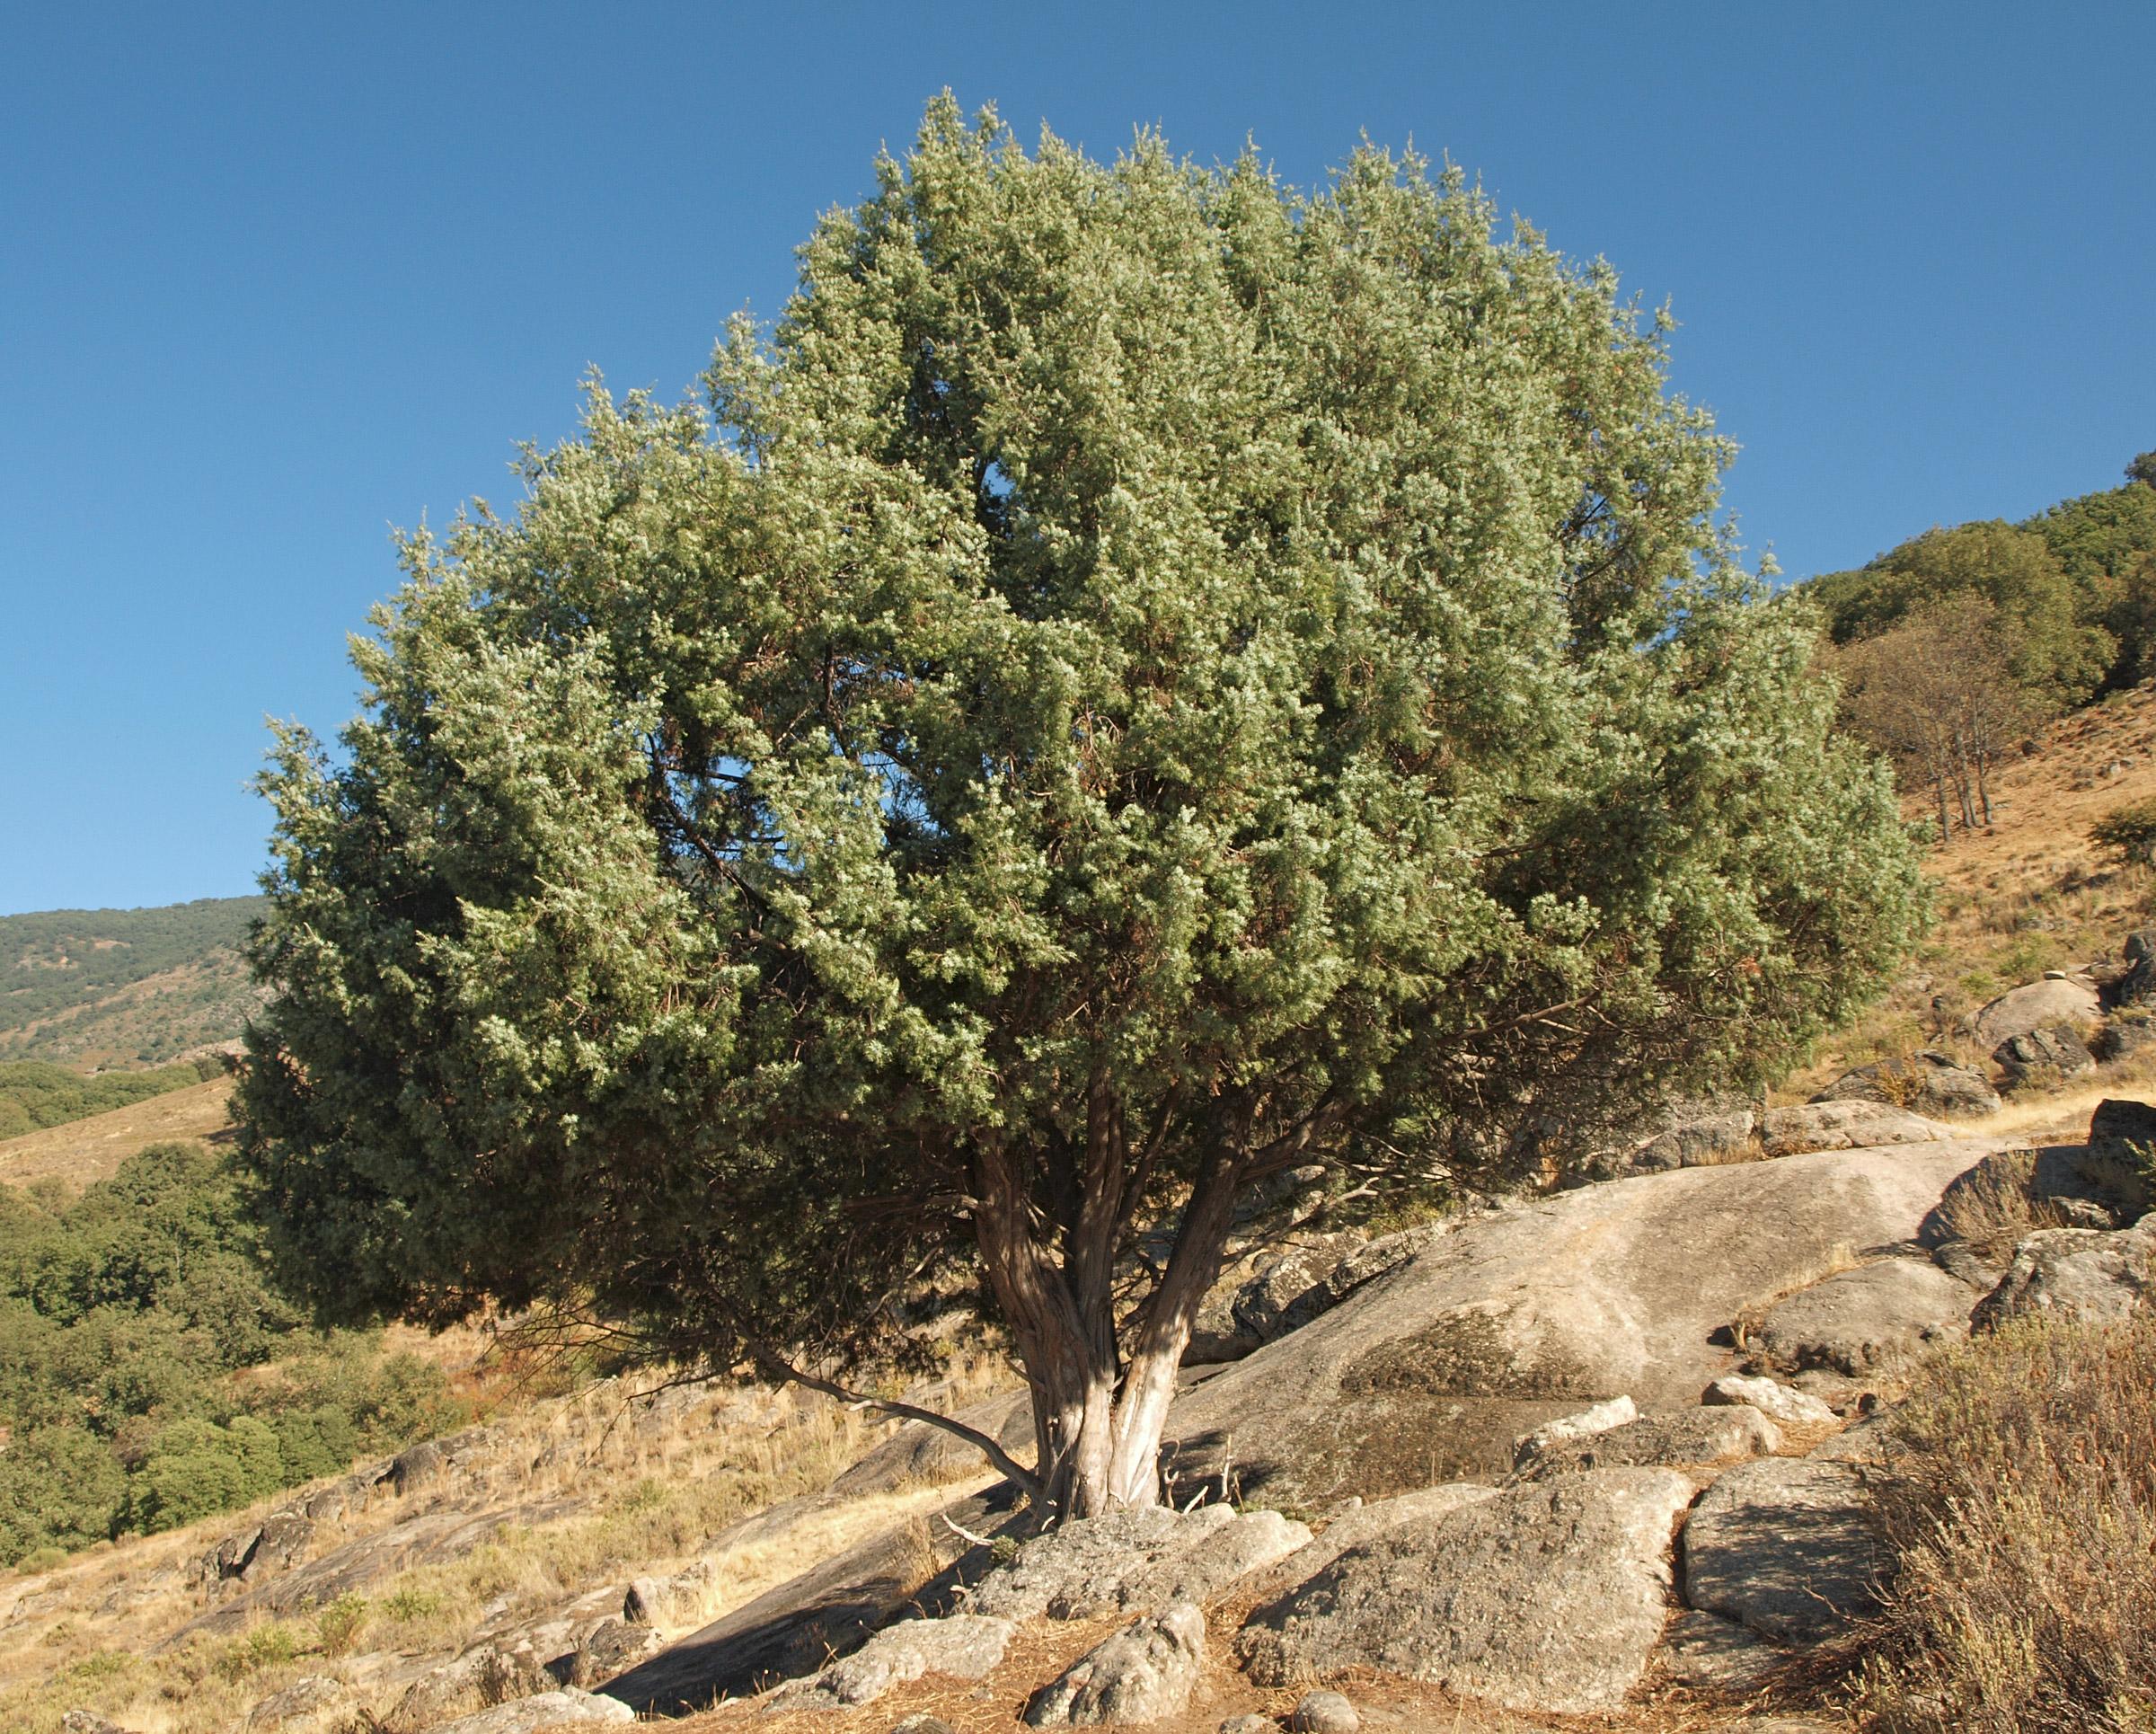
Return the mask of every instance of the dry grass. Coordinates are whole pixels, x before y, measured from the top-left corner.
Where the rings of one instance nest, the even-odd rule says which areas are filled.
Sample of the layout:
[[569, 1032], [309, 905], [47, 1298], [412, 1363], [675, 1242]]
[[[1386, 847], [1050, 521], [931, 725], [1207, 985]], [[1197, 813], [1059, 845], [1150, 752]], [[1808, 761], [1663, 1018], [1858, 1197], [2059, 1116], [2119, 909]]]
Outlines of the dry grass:
[[120, 1109], [0, 1141], [0, 1181], [23, 1186], [45, 1179], [57, 1180], [72, 1194], [115, 1173], [122, 1162], [151, 1145], [177, 1139], [220, 1143], [229, 1138], [234, 1123], [229, 1107], [232, 1080], [221, 1076]]
[[[2063, 720], [2045, 731], [2038, 752], [2001, 768], [1995, 825], [1929, 854], [1924, 867], [1937, 891], [1940, 920], [1925, 947], [1875, 1007], [1821, 1043], [1809, 1062], [1787, 1079], [1775, 1099], [1800, 1101], [1850, 1068], [1928, 1045], [1982, 1066], [1989, 1057], [1957, 1033], [1957, 1022], [1986, 1000], [2050, 969], [2080, 965], [2116, 952], [2125, 933], [2148, 923], [2156, 902], [2156, 877], [2144, 868], [2119, 866], [2087, 840], [2092, 825], [2115, 807], [2156, 795], [2156, 689], [2143, 687]], [[1921, 801], [1906, 806], [1910, 817], [1925, 817]], [[2123, 761], [2125, 768], [2107, 777], [2102, 772]]]
[[[641, 1424], [630, 1387], [614, 1385], [512, 1412], [489, 1430], [497, 1449], [452, 1492], [455, 1509], [478, 1511], [562, 1497], [582, 1497], [581, 1509], [540, 1526], [503, 1529], [463, 1558], [399, 1572], [327, 1607], [257, 1623], [240, 1634], [163, 1644], [207, 1605], [181, 1580], [186, 1565], [217, 1541], [267, 1514], [270, 1503], [140, 1542], [97, 1547], [49, 1573], [0, 1578], [0, 1727], [14, 1734], [56, 1734], [66, 1711], [85, 1707], [139, 1734], [207, 1734], [240, 1726], [252, 1704], [305, 1674], [327, 1674], [360, 1682], [411, 1669], [412, 1657], [448, 1658], [482, 1632], [546, 1614], [579, 1596], [645, 1574], [669, 1576], [701, 1557], [715, 1568], [704, 1603], [680, 1608], [669, 1636], [718, 1616], [877, 1530], [950, 1500], [953, 1488], [915, 1488], [833, 1504], [782, 1533], [713, 1551], [707, 1544], [734, 1520], [793, 1495], [819, 1490], [883, 1430], [840, 1406], [807, 1394], [764, 1395], [735, 1421], [699, 1414]], [[320, 1539], [316, 1553], [381, 1531], [413, 1514], [413, 1504], [384, 1497]], [[1008, 1376], [985, 1360], [959, 1370], [957, 1393]], [[361, 1694], [370, 1712], [384, 1712], [403, 1689], [401, 1677]]]
[[2032, 1185], [2037, 1158], [2034, 1150], [2010, 1150], [1971, 1172], [1948, 1194], [1939, 1212], [1946, 1238], [1963, 1240], [1982, 1257], [2003, 1264], [2024, 1237], [2038, 1230], [2067, 1225], [2067, 1219], [2052, 1206], [2033, 1197]]
[[1886, 1508], [1901, 1562], [1886, 1615], [1868, 1639], [1857, 1703], [1872, 1725], [1901, 1734], [1966, 1730], [1977, 1734], [2071, 1734], [2156, 1728], [2156, 1319], [2104, 1327], [2032, 1321], [1958, 1349], [1938, 1361], [1895, 1422], [1902, 1447]]

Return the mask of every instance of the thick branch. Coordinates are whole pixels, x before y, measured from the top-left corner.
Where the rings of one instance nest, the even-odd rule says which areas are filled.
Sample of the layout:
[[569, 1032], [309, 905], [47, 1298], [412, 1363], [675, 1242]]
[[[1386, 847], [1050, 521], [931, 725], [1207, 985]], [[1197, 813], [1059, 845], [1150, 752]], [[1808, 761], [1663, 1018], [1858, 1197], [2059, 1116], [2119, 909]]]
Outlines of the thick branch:
[[1041, 1480], [1008, 1453], [994, 1438], [954, 1418], [902, 1401], [880, 1398], [853, 1391], [835, 1382], [803, 1371], [767, 1350], [758, 1355], [770, 1369], [791, 1381], [858, 1408], [869, 1408], [902, 1419], [916, 1420], [950, 1433], [980, 1449], [994, 1467], [1013, 1482], [1038, 1505], [1043, 1491]]

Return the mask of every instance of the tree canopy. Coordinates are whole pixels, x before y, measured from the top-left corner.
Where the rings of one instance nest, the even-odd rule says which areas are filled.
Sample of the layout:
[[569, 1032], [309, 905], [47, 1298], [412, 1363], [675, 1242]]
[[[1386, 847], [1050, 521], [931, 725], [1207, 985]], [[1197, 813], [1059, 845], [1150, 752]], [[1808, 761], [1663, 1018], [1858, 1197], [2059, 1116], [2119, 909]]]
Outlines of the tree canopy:
[[1868, 991], [1917, 921], [1919, 888], [1884, 769], [1830, 727], [1804, 608], [1765, 605], [1714, 514], [1728, 445], [1664, 385], [1666, 330], [1524, 228], [1507, 240], [1461, 177], [1365, 147], [1316, 196], [1283, 188], [1254, 156], [1205, 171], [1149, 137], [1109, 165], [1045, 136], [1035, 152], [942, 99], [866, 202], [819, 224], [775, 332], [733, 324], [696, 405], [591, 394], [581, 438], [526, 460], [526, 500], [405, 544], [409, 582], [356, 650], [367, 702], [334, 754], [288, 729], [264, 779], [278, 817], [252, 962], [270, 992], [243, 1070], [243, 1142], [285, 1268], [325, 1309], [451, 1319], [491, 1298], [635, 1332], [653, 1351], [835, 1381], [862, 1357], [903, 1353], [904, 1297], [926, 1277], [970, 1270], [1032, 1382], [1039, 1455], [1027, 1485], [1065, 1513], [1149, 1500], [1172, 1376], [1240, 1193], [1286, 1166], [1326, 1161], [1425, 1186], [1473, 1163], [1533, 1162], [1610, 1095], [1697, 1077], [1755, 1078]]

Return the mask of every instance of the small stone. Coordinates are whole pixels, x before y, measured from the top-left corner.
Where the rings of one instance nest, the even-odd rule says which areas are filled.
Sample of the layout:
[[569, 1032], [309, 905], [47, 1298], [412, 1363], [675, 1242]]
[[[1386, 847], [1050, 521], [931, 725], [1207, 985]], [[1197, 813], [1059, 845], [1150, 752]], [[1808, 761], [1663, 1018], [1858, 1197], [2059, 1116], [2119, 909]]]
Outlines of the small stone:
[[652, 1577], [643, 1577], [635, 1579], [629, 1585], [624, 1596], [622, 1616], [630, 1625], [658, 1625], [663, 1623], [663, 1606], [666, 1599], [665, 1592], [658, 1579]]
[[1270, 1718], [1252, 1712], [1229, 1718], [1221, 1722], [1216, 1734], [1278, 1734], [1278, 1724]]
[[1584, 1411], [1548, 1422], [1515, 1440], [1513, 1454], [1515, 1467], [1521, 1466], [1559, 1445], [1599, 1434], [1637, 1421], [1639, 1412], [1629, 1393], [1599, 1402]]
[[895, 1725], [890, 1734], [957, 1734], [950, 1723], [932, 1714], [922, 1712], [908, 1717]]
[[1819, 1399], [1771, 1378], [1733, 1376], [1719, 1377], [1708, 1386], [1701, 1401], [1707, 1405], [1748, 1405], [1778, 1423], [1794, 1426], [1832, 1426], [1839, 1420], [1832, 1407]]
[[1357, 1734], [1362, 1721], [1351, 1703], [1340, 1693], [1329, 1690], [1314, 1690], [1303, 1694], [1291, 1715], [1289, 1727], [1298, 1734]]

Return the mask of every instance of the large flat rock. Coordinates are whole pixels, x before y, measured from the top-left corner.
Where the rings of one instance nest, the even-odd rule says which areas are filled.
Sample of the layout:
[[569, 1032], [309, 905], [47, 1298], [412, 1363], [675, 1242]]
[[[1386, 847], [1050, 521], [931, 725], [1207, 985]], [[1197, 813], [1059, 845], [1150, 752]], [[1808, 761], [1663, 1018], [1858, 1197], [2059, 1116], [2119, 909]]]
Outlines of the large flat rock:
[[1683, 1589], [1686, 1602], [1782, 1643], [1810, 1644], [1833, 1635], [1848, 1621], [1877, 1611], [1877, 1592], [1891, 1568], [1892, 1559], [1878, 1529], [1862, 1465], [1843, 1461], [1762, 1459], [1728, 1471], [1710, 1488], [1686, 1522], [1683, 1535]]
[[1247, 1495], [1316, 1510], [1349, 1495], [1375, 1499], [1452, 1480], [1500, 1477], [1511, 1470], [1513, 1440], [1547, 1421], [1624, 1393], [1647, 1412], [1696, 1404], [1707, 1383], [1735, 1369], [1735, 1353], [1711, 1340], [1727, 1324], [1816, 1281], [1823, 1271], [1912, 1239], [1948, 1183], [1997, 1146], [1987, 1140], [1951, 1140], [1806, 1155], [1742, 1165], [1687, 1168], [1595, 1185], [1465, 1223], [1304, 1327], [1188, 1390], [1177, 1402], [1166, 1431], [1180, 1487], [1227, 1470]]
[[1326, 1679], [1371, 1668], [1440, 1685], [1451, 1692], [1526, 1711], [1580, 1714], [1616, 1708], [1641, 1679], [1666, 1625], [1672, 1528], [1693, 1495], [1690, 1479], [1666, 1468], [1621, 1468], [1584, 1472], [1506, 1491], [1428, 1518], [1398, 1525], [1347, 1549], [1312, 1578], [1252, 1615], [1237, 1646], [1253, 1678], [1269, 1687]]

